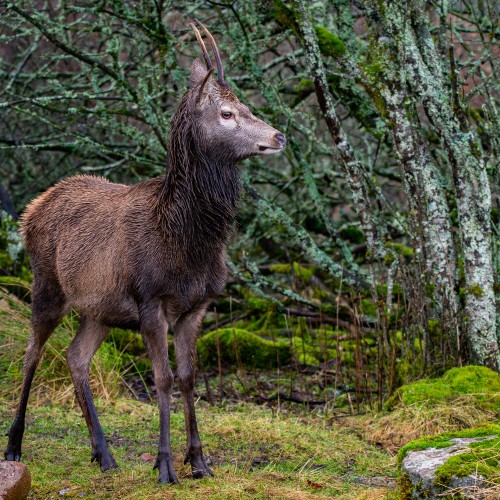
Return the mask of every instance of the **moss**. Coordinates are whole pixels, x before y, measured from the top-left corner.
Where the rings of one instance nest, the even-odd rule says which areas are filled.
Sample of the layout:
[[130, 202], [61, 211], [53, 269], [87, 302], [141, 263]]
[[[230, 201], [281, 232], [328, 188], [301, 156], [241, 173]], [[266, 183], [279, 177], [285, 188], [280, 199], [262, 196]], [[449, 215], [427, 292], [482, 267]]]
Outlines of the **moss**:
[[449, 458], [447, 462], [436, 469], [436, 478], [435, 482], [438, 484], [450, 485], [452, 477], [466, 477], [472, 474], [481, 475], [486, 479], [500, 484], [500, 463], [499, 459], [500, 443], [500, 436], [493, 439], [487, 439], [469, 444], [469, 451]]
[[387, 242], [386, 245], [387, 248], [391, 248], [396, 254], [401, 255], [406, 258], [410, 258], [414, 256], [414, 251], [413, 249], [402, 244], [390, 242]]
[[362, 314], [371, 318], [377, 318], [377, 307], [373, 302], [372, 300], [366, 299], [362, 299], [361, 302], [361, 307], [360, 307]]
[[491, 219], [492, 223], [496, 224], [500, 224], [500, 211], [498, 208], [494, 207], [492, 207], [491, 210]]
[[484, 292], [482, 288], [477, 284], [474, 284], [469, 287], [468, 287], [467, 291], [468, 293], [477, 297], [483, 296], [484, 294]]
[[316, 356], [316, 350], [312, 346], [305, 342], [299, 337], [292, 337], [293, 348], [293, 352], [296, 362], [300, 364], [314, 365], [316, 366], [321, 364]]
[[295, 19], [295, 15], [292, 9], [287, 6], [282, 0], [273, 0], [271, 10], [271, 14], [278, 23], [283, 26], [292, 30], [295, 34], [299, 34], [299, 28], [297, 23]]
[[380, 58], [368, 64], [362, 64], [362, 67], [366, 75], [372, 83], [376, 81], [386, 72], [387, 68], [387, 64], [384, 60]]
[[[387, 284], [377, 284], [376, 287], [377, 292], [379, 299], [383, 299], [384, 300], [387, 298], [388, 286]], [[398, 283], [394, 283], [392, 289], [392, 293], [393, 297], [397, 297], [396, 296], [403, 293], [401, 287]]]
[[[321, 54], [325, 56], [329, 56], [337, 58], [343, 56], [346, 51], [346, 47], [343, 41], [337, 36], [324, 27], [318, 25], [314, 27], [318, 40], [318, 44]], [[296, 35], [300, 36], [300, 31], [294, 11], [281, 0], [273, 0], [271, 9], [270, 10], [271, 14], [278, 23], [279, 24], [293, 31]]]
[[[293, 262], [293, 272], [296, 277], [300, 279], [305, 283], [310, 283], [314, 274], [314, 268], [305, 267], [296, 262]], [[288, 264], [274, 264], [270, 266], [270, 271], [274, 273], [288, 274], [292, 274], [292, 265], [287, 263]]]
[[425, 293], [428, 298], [433, 299], [435, 295], [435, 284], [433, 283], [426, 283], [425, 286]]
[[425, 401], [427, 406], [442, 402], [450, 401], [462, 395], [474, 394], [477, 400], [484, 406], [498, 409], [500, 405], [498, 399], [500, 392], [500, 375], [489, 368], [478, 366], [468, 366], [449, 370], [441, 378], [424, 380], [400, 387], [387, 403], [386, 407], [390, 409], [398, 405], [408, 406], [417, 403], [421, 403]]
[[318, 25], [314, 27], [318, 39], [318, 43], [321, 53], [326, 56], [330, 56], [336, 58], [342, 57], [346, 51], [346, 47], [342, 40], [327, 29]]
[[434, 436], [427, 436], [410, 442], [401, 448], [398, 453], [397, 459], [399, 470], [401, 467], [402, 462], [410, 451], [416, 451], [431, 448], [443, 448], [451, 446], [455, 443], [451, 440], [455, 438], [472, 438], [496, 435], [500, 435], [500, 425], [491, 424], [486, 426], [477, 428], [462, 430], [463, 431], [445, 433]]
[[291, 104], [292, 108], [301, 102], [315, 91], [315, 87], [313, 81], [309, 79], [301, 79], [294, 91], [294, 98]]
[[218, 342], [221, 360], [224, 366], [230, 365], [235, 366], [240, 364], [244, 366], [259, 368], [273, 368], [278, 365], [289, 364], [291, 359], [290, 341], [284, 339], [280, 339], [276, 341], [264, 339], [255, 334], [241, 329], [228, 328], [210, 332], [199, 339], [197, 343], [198, 351], [204, 368], [218, 366]]
[[339, 232], [342, 237], [343, 238], [348, 240], [352, 243], [356, 244], [360, 244], [364, 242], [365, 238], [363, 233], [359, 227], [355, 225], [347, 225], [342, 228]]
[[249, 309], [253, 311], [262, 312], [267, 312], [275, 309], [273, 304], [269, 301], [258, 297], [250, 296], [246, 299], [246, 303]]
[[408, 474], [404, 472], [398, 479], [397, 483], [398, 487], [398, 498], [401, 500], [409, 500], [412, 496], [413, 490], [413, 486]]

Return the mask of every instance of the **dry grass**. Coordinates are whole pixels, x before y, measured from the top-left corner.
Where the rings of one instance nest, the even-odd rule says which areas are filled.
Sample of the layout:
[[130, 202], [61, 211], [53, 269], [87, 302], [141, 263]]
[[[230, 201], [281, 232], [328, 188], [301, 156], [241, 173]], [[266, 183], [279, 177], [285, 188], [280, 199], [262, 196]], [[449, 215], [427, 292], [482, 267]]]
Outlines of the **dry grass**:
[[373, 414], [345, 419], [344, 424], [353, 429], [361, 437], [371, 443], [382, 447], [387, 451], [396, 452], [400, 447], [413, 440], [446, 432], [450, 432], [485, 425], [498, 419], [496, 412], [488, 408], [478, 406], [476, 395], [465, 395], [456, 398], [452, 403], [440, 403], [429, 405], [425, 402], [417, 403], [407, 406], [400, 406], [389, 413], [383, 414]]
[[[21, 390], [23, 358], [30, 334], [30, 308], [21, 300], [0, 287], [0, 398], [7, 400], [17, 400]], [[46, 404], [47, 400], [63, 404], [74, 401], [74, 391], [65, 356], [66, 350], [75, 334], [77, 326], [77, 316], [72, 314], [64, 319], [46, 343], [43, 356], [35, 376], [30, 396], [30, 403], [35, 405]], [[94, 358], [91, 369], [90, 382], [94, 394], [101, 399], [112, 400], [121, 393], [120, 382], [120, 368], [124, 361], [124, 354], [116, 349], [112, 344], [104, 343]]]

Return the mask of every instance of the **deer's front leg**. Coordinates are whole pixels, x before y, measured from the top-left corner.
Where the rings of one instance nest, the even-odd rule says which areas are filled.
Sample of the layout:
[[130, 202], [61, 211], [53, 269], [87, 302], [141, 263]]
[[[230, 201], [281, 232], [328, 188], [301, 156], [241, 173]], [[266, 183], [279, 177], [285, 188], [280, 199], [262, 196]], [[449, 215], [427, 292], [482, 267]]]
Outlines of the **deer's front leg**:
[[140, 317], [142, 334], [145, 346], [152, 363], [158, 399], [160, 422], [160, 435], [157, 459], [154, 468], [159, 470], [159, 482], [178, 484], [178, 480], [174, 470], [170, 440], [170, 403], [173, 381], [173, 374], [169, 366], [167, 336], [168, 326], [159, 302], [154, 302], [141, 307]]
[[175, 326], [174, 331], [174, 342], [177, 365], [177, 374], [180, 390], [183, 397], [187, 443], [184, 463], [190, 462], [194, 479], [195, 478], [209, 477], [213, 475], [203, 455], [201, 442], [198, 430], [193, 397], [196, 351], [196, 339], [207, 305], [208, 304], [204, 304], [183, 317]]

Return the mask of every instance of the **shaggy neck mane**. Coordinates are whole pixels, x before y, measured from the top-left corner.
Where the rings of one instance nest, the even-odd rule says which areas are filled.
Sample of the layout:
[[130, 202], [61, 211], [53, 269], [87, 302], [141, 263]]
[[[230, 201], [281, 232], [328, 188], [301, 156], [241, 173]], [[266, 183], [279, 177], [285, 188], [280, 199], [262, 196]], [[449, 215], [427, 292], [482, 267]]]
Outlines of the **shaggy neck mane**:
[[230, 158], [227, 151], [210, 151], [204, 141], [202, 128], [199, 124], [199, 113], [196, 108], [196, 89], [191, 89], [182, 99], [179, 107], [172, 120], [169, 141], [169, 159], [164, 183], [156, 207], [156, 216], [163, 232], [171, 243], [185, 248], [189, 247], [188, 254], [202, 258], [206, 257], [207, 249], [219, 250], [228, 240], [236, 206], [240, 192], [240, 179], [234, 159]]

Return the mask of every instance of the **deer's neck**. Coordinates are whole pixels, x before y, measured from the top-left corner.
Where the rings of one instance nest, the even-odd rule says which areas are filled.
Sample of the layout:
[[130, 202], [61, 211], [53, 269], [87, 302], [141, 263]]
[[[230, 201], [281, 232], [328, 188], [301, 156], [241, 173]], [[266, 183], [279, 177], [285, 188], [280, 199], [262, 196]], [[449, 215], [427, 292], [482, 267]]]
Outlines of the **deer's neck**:
[[236, 205], [240, 194], [240, 181], [236, 164], [217, 158], [212, 158], [202, 155], [190, 154], [177, 157], [175, 148], [172, 148], [164, 184], [158, 205], [157, 215], [164, 232], [170, 242], [195, 256], [200, 253], [199, 258], [207, 257], [207, 249], [219, 250], [227, 243], [234, 218]]

